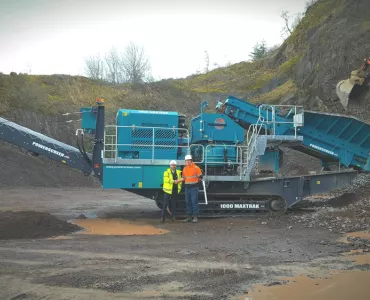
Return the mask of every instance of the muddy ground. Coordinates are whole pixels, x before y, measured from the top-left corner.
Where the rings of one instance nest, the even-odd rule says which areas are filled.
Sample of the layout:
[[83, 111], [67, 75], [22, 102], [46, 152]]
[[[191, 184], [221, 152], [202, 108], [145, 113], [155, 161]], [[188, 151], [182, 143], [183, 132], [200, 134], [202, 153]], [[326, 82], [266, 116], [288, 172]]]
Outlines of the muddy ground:
[[[302, 280], [293, 279], [300, 274], [307, 275], [306, 280], [310, 281], [312, 286], [305, 294], [310, 299], [349, 299], [339, 288], [345, 282], [355, 299], [368, 299], [370, 287], [360, 281], [369, 279], [370, 260], [368, 256], [370, 237], [366, 232], [359, 236], [353, 235], [347, 239], [343, 230], [331, 230], [338, 225], [321, 225], [320, 217], [329, 208], [324, 206], [291, 212], [279, 218], [271, 218], [262, 215], [235, 218], [201, 219], [199, 224], [184, 224], [180, 221], [159, 223], [159, 211], [152, 201], [121, 191], [103, 191], [97, 188], [52, 188], [18, 189], [6, 188], [0, 190], [0, 211], [24, 211], [47, 212], [63, 221], [75, 223], [86, 230], [58, 236], [32, 238], [0, 239], [0, 299], [230, 299], [294, 299], [294, 284], [299, 285]], [[357, 198], [344, 203], [349, 206], [345, 224], [356, 223], [357, 211], [366, 219], [370, 211], [364, 202], [359, 210]], [[346, 210], [341, 206], [330, 210], [333, 219], [337, 220], [336, 211], [342, 217]], [[335, 290], [340, 293], [331, 298], [325, 293]], [[98, 222], [99, 231], [94, 231], [94, 222]], [[318, 275], [328, 279], [313, 281]], [[330, 273], [334, 271], [340, 273], [338, 278]], [[281, 291], [284, 286], [290, 289]], [[281, 277], [292, 277], [288, 280]], [[83, 219], [81, 213], [88, 218]], [[306, 287], [310, 285], [303, 281]]]

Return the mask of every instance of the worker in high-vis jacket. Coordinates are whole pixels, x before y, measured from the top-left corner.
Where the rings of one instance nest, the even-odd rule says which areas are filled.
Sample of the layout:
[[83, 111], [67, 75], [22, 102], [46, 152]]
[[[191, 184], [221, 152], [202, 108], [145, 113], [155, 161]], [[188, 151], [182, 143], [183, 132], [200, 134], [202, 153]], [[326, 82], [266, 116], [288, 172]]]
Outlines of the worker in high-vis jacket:
[[163, 174], [163, 181], [164, 201], [161, 214], [161, 222], [165, 222], [166, 211], [170, 203], [170, 211], [172, 215], [172, 220], [175, 221], [176, 209], [176, 204], [178, 196], [181, 190], [183, 181], [180, 170], [177, 170], [177, 163], [174, 159], [170, 162], [170, 166]]
[[197, 223], [198, 221], [199, 208], [198, 205], [199, 183], [203, 176], [201, 170], [198, 166], [193, 163], [191, 155], [186, 155], [185, 158], [186, 165], [182, 171], [182, 175], [184, 182], [185, 190], [185, 194], [187, 209], [187, 217], [183, 222], [190, 222]]

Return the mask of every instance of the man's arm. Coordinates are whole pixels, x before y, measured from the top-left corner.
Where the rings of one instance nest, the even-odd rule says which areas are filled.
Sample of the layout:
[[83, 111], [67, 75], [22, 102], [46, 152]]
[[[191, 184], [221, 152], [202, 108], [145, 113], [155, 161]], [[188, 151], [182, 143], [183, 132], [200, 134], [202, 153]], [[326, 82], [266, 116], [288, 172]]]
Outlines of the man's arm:
[[163, 177], [163, 181], [166, 183], [174, 183], [174, 180], [170, 178], [170, 177], [167, 171], [165, 171]]
[[201, 169], [197, 166], [196, 169], [196, 174], [199, 179], [202, 179], [203, 177]]

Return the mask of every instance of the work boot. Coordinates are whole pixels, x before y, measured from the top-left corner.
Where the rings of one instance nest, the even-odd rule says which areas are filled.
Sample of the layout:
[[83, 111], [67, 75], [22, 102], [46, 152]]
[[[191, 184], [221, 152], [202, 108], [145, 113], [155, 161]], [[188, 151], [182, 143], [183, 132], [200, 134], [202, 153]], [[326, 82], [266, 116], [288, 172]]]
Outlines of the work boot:
[[195, 215], [192, 222], [194, 223], [198, 223], [198, 217], [199, 216]]
[[176, 217], [172, 217], [172, 221], [176, 221]]
[[163, 217], [161, 217], [160, 222], [163, 223], [165, 222], [165, 218]]
[[183, 222], [191, 222], [191, 217], [189, 214], [186, 219], [183, 220]]

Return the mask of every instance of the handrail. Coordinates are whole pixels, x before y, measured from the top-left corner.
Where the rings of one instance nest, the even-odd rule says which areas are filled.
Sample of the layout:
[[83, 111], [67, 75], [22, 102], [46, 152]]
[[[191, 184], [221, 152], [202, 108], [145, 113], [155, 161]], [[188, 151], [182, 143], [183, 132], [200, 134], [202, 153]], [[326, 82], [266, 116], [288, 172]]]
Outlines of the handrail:
[[246, 154], [245, 163], [246, 166], [243, 171], [243, 172], [244, 177], [248, 171], [249, 175], [252, 172], [253, 166], [250, 165], [257, 146], [257, 139], [260, 134], [262, 128], [264, 127], [265, 129], [265, 136], [267, 136], [267, 126], [266, 126], [264, 118], [260, 116], [257, 121], [257, 123], [252, 125], [248, 128], [247, 135], [247, 150]]
[[[222, 145], [218, 144], [214, 145], [210, 144], [206, 146], [205, 151], [205, 173], [204, 175], [206, 179], [208, 175], [208, 165], [209, 163], [207, 159], [208, 155], [208, 151], [207, 151], [209, 147], [213, 147], [215, 146], [219, 147], [232, 148], [236, 148], [236, 150], [235, 161], [226, 162], [231, 165], [238, 165], [239, 167], [239, 174], [240, 180], [242, 177], [242, 173], [243, 165], [245, 164], [242, 159], [243, 148], [247, 148], [247, 146], [235, 145]], [[215, 161], [210, 162], [213, 164], [221, 164], [219, 165], [225, 164], [224, 160], [219, 162]]]
[[[114, 152], [114, 156], [115, 162], [117, 162], [118, 154], [118, 146], [139, 147], [147, 147], [152, 149], [152, 162], [155, 158], [155, 148], [161, 148], [165, 147], [174, 148], [187, 148], [187, 153], [190, 153], [189, 135], [189, 131], [185, 128], [181, 128], [171, 127], [172, 128], [160, 127], [138, 126], [134, 125], [130, 126], [120, 125], [106, 125], [104, 132], [104, 140], [103, 157], [106, 158], [106, 152]], [[122, 128], [131, 129], [132, 133], [139, 129], [151, 130], [151, 136], [143, 138], [149, 140], [151, 140], [151, 144], [132, 144], [134, 143], [126, 144], [118, 144], [118, 128]], [[187, 138], [187, 143], [184, 145], [178, 145], [180, 144], [172, 145], [160, 144], [156, 143], [156, 139], [164, 139], [173, 140], [181, 138], [177, 134], [173, 137], [163, 137], [159, 138], [155, 135], [157, 131], [167, 131], [165, 130], [174, 132], [178, 131], [185, 135], [185, 138]], [[112, 133], [107, 135], [107, 132], [110, 128], [114, 131], [108, 133]], [[139, 140], [144, 137], [138, 137]], [[110, 143], [107, 143], [109, 139]], [[106, 149], [110, 147], [112, 149]]]
[[[264, 120], [266, 124], [272, 125], [273, 133], [274, 137], [276, 133], [276, 124], [294, 124], [295, 135], [296, 137], [297, 131], [297, 127], [299, 126], [303, 126], [303, 122], [304, 108], [303, 106], [295, 105], [275, 105], [261, 104], [258, 109], [259, 109], [259, 118], [263, 118], [263, 114], [262, 110], [264, 110], [266, 116], [265, 120]], [[292, 113], [292, 110], [294, 110], [293, 119], [292, 121], [287, 121], [277, 120], [276, 117], [277, 114], [280, 110], [277, 108], [288, 108], [289, 110], [288, 114], [285, 116], [280, 116], [285, 119]], [[294, 117], [294, 116], [298, 116], [296, 115], [301, 115], [302, 120], [303, 121], [298, 123]], [[271, 120], [269, 117], [269, 112], [271, 112]]]
[[193, 146], [196, 147], [201, 147], [202, 149], [202, 157], [201, 161], [198, 161], [194, 160], [194, 159], [193, 157], [193, 162], [196, 163], [200, 164], [204, 162], [204, 145], [200, 144], [191, 144], [189, 148], [189, 153], [188, 151], [189, 155], [191, 153], [191, 149]]

